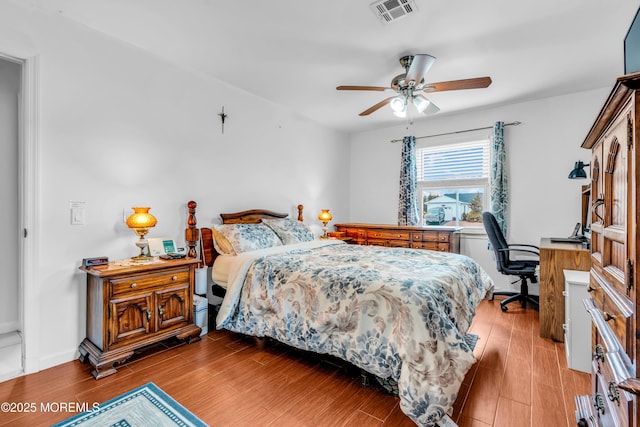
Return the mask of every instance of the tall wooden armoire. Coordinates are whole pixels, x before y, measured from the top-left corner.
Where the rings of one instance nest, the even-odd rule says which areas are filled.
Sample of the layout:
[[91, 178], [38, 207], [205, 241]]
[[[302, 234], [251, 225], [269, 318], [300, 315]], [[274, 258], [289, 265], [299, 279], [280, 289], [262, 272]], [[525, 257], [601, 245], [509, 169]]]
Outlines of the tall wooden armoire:
[[637, 118], [640, 112], [640, 72], [618, 78], [612, 91], [581, 147], [591, 150], [591, 263], [589, 297], [584, 302], [592, 321], [592, 392], [591, 396], [576, 396], [578, 425], [621, 426], [638, 426], [638, 403], [640, 392], [639, 364], [640, 344], [637, 311], [640, 292], [638, 288], [638, 242], [637, 227], [640, 211], [637, 191], [640, 187], [638, 136]]

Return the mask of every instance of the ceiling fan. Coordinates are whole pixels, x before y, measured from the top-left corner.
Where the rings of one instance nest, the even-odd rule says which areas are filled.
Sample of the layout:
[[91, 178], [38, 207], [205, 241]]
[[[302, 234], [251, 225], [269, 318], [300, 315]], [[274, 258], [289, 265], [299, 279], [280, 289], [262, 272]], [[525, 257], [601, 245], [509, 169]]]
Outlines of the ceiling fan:
[[404, 55], [399, 60], [401, 66], [405, 68], [405, 73], [398, 75], [392, 79], [390, 87], [362, 86], [337, 86], [337, 90], [386, 91], [395, 91], [396, 95], [387, 98], [372, 106], [359, 114], [361, 116], [366, 116], [389, 104], [397, 117], [406, 117], [408, 105], [414, 105], [418, 113], [429, 115], [437, 113], [440, 109], [423, 95], [427, 93], [466, 89], [487, 88], [492, 82], [490, 77], [484, 77], [432, 83], [425, 83], [424, 77], [435, 61], [436, 57], [426, 54]]

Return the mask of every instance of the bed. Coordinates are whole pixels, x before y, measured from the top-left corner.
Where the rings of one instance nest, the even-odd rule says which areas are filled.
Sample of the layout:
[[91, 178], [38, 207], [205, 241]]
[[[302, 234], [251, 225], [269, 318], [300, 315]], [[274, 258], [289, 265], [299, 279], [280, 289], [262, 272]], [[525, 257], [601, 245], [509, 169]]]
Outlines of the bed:
[[191, 202], [187, 239], [192, 255], [199, 241], [203, 261], [212, 268], [212, 275], [217, 291], [223, 297], [215, 326], [251, 336], [272, 338], [295, 348], [338, 357], [379, 378], [397, 382], [401, 410], [419, 426], [435, 426], [447, 419], [465, 375], [475, 361], [472, 349], [464, 338], [479, 302], [492, 291], [493, 285], [489, 277], [476, 262], [462, 255], [415, 249], [352, 245], [336, 240], [316, 238], [302, 221], [302, 206], [298, 206], [298, 221], [287, 219], [288, 215], [264, 210], [253, 210], [221, 215], [222, 224], [196, 229], [195, 202]]

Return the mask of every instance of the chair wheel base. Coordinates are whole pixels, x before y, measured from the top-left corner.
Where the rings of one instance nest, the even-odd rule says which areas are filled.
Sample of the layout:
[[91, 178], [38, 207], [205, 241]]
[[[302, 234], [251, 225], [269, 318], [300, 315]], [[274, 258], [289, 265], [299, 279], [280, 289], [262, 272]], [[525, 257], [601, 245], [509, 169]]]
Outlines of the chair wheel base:
[[502, 305], [500, 306], [502, 311], [505, 312], [509, 311], [508, 310], [508, 307], [506, 305]]

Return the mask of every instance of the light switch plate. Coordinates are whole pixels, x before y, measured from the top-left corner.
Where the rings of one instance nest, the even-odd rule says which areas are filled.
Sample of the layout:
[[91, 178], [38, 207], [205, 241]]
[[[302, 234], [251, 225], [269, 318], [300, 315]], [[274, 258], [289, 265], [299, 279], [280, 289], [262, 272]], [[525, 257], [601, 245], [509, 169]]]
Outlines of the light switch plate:
[[79, 202], [69, 201], [70, 215], [70, 221], [71, 225], [85, 225], [85, 213], [86, 211], [85, 206], [85, 202]]

